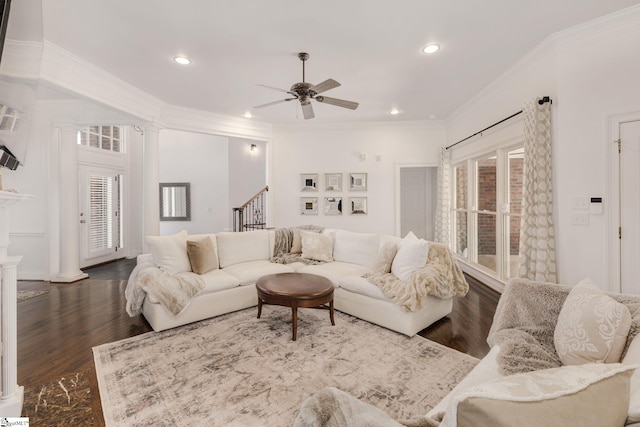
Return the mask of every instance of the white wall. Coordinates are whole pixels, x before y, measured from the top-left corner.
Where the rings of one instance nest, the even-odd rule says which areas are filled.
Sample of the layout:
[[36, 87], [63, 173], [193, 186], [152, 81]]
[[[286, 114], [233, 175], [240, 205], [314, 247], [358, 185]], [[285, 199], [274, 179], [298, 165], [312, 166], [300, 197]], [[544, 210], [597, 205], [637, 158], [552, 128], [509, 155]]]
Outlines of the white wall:
[[[266, 185], [266, 166], [267, 142], [238, 138], [229, 138], [229, 202], [231, 208], [240, 206], [248, 200]], [[253, 152], [250, 150], [251, 144], [255, 144], [256, 148]]]
[[[429, 122], [399, 122], [326, 125], [306, 123], [300, 125], [274, 127], [270, 168], [270, 191], [273, 226], [290, 226], [306, 224], [314, 224], [332, 228], [395, 234], [396, 220], [396, 188], [395, 177], [397, 165], [424, 164], [438, 164], [439, 149], [445, 142], [445, 128], [441, 122]], [[368, 191], [353, 193], [348, 192], [348, 173], [368, 173]], [[343, 196], [343, 216], [324, 216], [324, 196]], [[367, 197], [368, 215], [349, 215], [346, 208], [350, 196]], [[342, 173], [344, 191], [337, 193], [324, 191], [324, 173]], [[300, 215], [300, 197], [313, 197], [319, 197], [319, 216]], [[300, 177], [302, 173], [320, 173], [317, 193], [301, 192]], [[366, 160], [359, 159], [361, 154], [366, 155]]]
[[159, 137], [159, 183], [176, 182], [190, 182], [191, 206], [191, 221], [160, 221], [160, 235], [172, 234], [181, 230], [186, 230], [191, 234], [214, 232], [219, 232], [228, 227], [229, 197], [228, 174], [228, 138], [212, 135], [172, 130], [161, 130]]
[[[640, 7], [636, 7], [575, 28], [553, 36], [456, 112], [447, 122], [448, 142], [453, 143], [521, 109], [524, 102], [534, 96], [550, 95], [553, 100], [553, 122], [554, 215], [559, 282], [572, 284], [584, 277], [590, 276], [603, 288], [608, 289], [606, 243], [609, 238], [606, 225], [608, 205], [611, 195], [607, 194], [608, 158], [611, 143], [608, 139], [608, 116], [640, 110], [640, 30]], [[605, 215], [589, 215], [589, 226], [571, 225], [572, 201], [573, 197], [604, 197]]]

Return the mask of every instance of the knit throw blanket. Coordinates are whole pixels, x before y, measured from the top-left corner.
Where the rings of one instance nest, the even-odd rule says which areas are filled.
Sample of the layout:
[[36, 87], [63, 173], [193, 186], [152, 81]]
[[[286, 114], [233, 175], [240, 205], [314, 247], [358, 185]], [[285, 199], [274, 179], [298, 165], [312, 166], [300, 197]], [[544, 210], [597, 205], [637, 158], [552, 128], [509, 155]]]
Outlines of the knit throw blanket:
[[[518, 279], [513, 279], [507, 283], [499, 301], [487, 341], [490, 346], [500, 345], [500, 351], [497, 356], [499, 371], [504, 375], [560, 367], [562, 363], [556, 353], [554, 342], [554, 333], [560, 311], [571, 287], [562, 285]], [[616, 294], [607, 294], [617, 301], [626, 305], [632, 316], [632, 323], [623, 355], [626, 354], [629, 345], [640, 329], [640, 297], [636, 296]]]
[[301, 253], [290, 253], [293, 241], [294, 228], [305, 230], [322, 231], [324, 227], [309, 225], [301, 225], [303, 226], [280, 228], [275, 229], [275, 238], [273, 256], [271, 262], [282, 264], [289, 264], [299, 262], [306, 264], [321, 264], [325, 262], [304, 258], [302, 258]]
[[127, 313], [132, 317], [140, 314], [145, 297], [151, 295], [174, 316], [178, 316], [187, 307], [191, 301], [205, 286], [203, 279], [195, 273], [179, 273], [171, 277], [165, 273], [152, 262], [143, 262], [135, 267], [130, 276], [125, 291]]
[[457, 296], [463, 296], [467, 294], [469, 286], [451, 250], [445, 245], [433, 242], [429, 242], [427, 261], [426, 266], [412, 273], [408, 281], [402, 281], [391, 273], [379, 274], [365, 274], [363, 277], [380, 288], [385, 296], [401, 306], [403, 311], [410, 312], [419, 310], [423, 307], [428, 295], [434, 296], [445, 299]]

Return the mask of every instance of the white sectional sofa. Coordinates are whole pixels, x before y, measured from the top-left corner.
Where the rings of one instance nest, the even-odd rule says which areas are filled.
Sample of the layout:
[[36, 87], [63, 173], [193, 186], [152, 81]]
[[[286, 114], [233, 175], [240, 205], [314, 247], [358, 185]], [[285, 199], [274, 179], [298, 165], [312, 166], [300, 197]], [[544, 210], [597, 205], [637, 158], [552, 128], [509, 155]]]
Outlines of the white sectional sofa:
[[[287, 272], [302, 272], [321, 275], [331, 280], [335, 286], [334, 301], [335, 309], [404, 334], [410, 337], [452, 311], [452, 298], [427, 297], [422, 307], [414, 311], [406, 311], [393, 301], [385, 296], [379, 287], [369, 282], [362, 274], [374, 272], [382, 247], [401, 247], [404, 240], [397, 237], [370, 233], [357, 233], [344, 230], [330, 230], [326, 229], [316, 234], [325, 241], [331, 240], [330, 256], [331, 262], [307, 264], [300, 262], [285, 264], [272, 262], [277, 233], [273, 230], [263, 230], [238, 233], [225, 232], [216, 234], [188, 235], [184, 232], [169, 236], [147, 237], [152, 253], [140, 255], [127, 287], [127, 310], [131, 316], [141, 312], [156, 332], [257, 305], [256, 280], [264, 275]], [[149, 289], [149, 280], [158, 282], [166, 279], [185, 284], [199, 285], [198, 289], [193, 291], [194, 296], [183, 301], [185, 306], [179, 313], [172, 313], [162, 301], [162, 292]], [[215, 267], [203, 274], [195, 274], [192, 270], [187, 252], [187, 241], [196, 242], [206, 238], [211, 239], [215, 254]], [[425, 256], [421, 264], [427, 264]]]

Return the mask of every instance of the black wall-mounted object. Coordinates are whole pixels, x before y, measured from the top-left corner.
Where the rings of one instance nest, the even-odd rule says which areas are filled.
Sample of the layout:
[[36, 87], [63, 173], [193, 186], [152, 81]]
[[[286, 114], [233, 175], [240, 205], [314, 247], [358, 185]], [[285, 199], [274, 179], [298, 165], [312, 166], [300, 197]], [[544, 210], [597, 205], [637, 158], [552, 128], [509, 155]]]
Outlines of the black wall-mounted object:
[[11, 152], [8, 148], [3, 145], [0, 145], [0, 166], [5, 167], [11, 170], [16, 170], [20, 163], [17, 159]]
[[1, 12], [0, 19], [0, 62], [1, 64], [3, 48], [6, 34], [10, 9], [11, 0], [0, 0], [0, 14]]

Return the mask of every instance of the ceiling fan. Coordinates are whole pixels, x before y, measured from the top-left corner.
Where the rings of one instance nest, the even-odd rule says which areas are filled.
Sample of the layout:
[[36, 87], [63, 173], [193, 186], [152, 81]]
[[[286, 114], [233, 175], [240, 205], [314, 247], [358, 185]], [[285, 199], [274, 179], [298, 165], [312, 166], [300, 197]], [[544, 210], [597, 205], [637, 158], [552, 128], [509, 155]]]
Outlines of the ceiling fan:
[[356, 102], [319, 95], [321, 93], [340, 86], [340, 83], [332, 79], [328, 79], [316, 85], [305, 82], [305, 63], [309, 58], [309, 54], [304, 52], [299, 52], [298, 57], [302, 62], [302, 82], [293, 84], [289, 90], [286, 90], [264, 85], [258, 85], [283, 92], [292, 96], [290, 97], [257, 106], [253, 108], [261, 108], [289, 101], [297, 100], [301, 103], [304, 119], [310, 119], [315, 117], [311, 101], [312, 99], [318, 102], [355, 110], [360, 105]]

